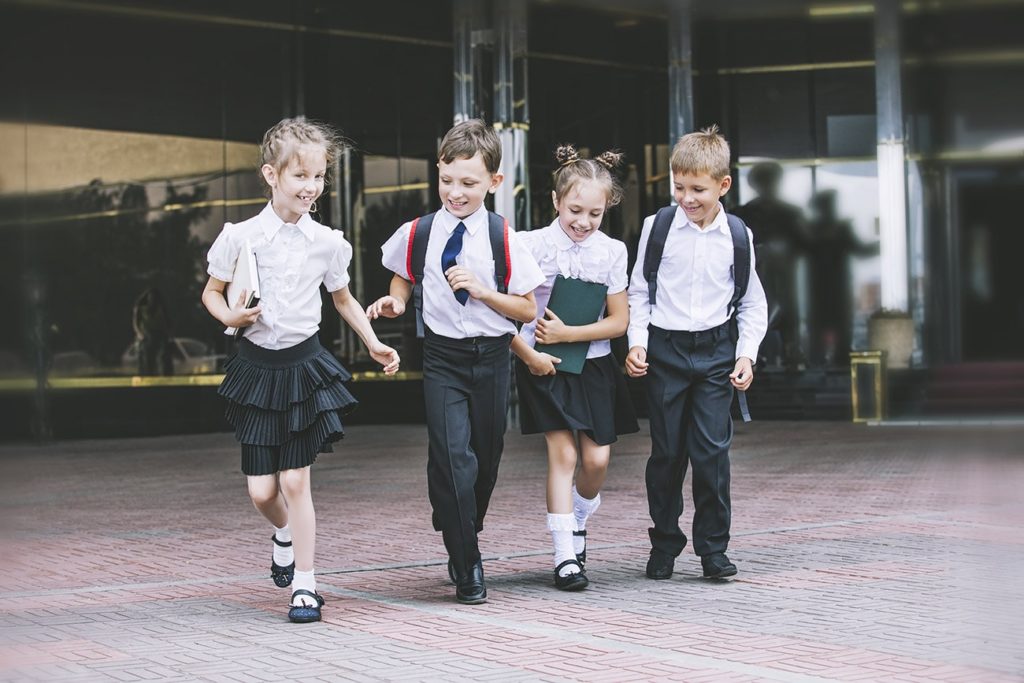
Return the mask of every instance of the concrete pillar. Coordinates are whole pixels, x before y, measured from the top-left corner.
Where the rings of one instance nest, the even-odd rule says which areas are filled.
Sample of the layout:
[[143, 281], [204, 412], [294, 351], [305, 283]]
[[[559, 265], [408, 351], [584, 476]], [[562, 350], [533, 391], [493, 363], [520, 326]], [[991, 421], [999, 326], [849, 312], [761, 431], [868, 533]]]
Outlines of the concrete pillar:
[[501, 137], [503, 154], [502, 167], [504, 179], [495, 196], [495, 211], [508, 219], [516, 230], [530, 230], [530, 213], [527, 144], [529, 124], [527, 77], [527, 45], [526, 0], [494, 0], [493, 7], [494, 37], [494, 104], [493, 125]]
[[881, 301], [883, 309], [907, 313], [909, 309], [908, 290], [906, 177], [901, 83], [900, 4], [897, 0], [877, 0], [875, 12], [875, 40], [877, 139], [881, 279]]
[[694, 130], [692, 47], [692, 0], [670, 0], [668, 30], [669, 130], [669, 148], [673, 147], [680, 137]]

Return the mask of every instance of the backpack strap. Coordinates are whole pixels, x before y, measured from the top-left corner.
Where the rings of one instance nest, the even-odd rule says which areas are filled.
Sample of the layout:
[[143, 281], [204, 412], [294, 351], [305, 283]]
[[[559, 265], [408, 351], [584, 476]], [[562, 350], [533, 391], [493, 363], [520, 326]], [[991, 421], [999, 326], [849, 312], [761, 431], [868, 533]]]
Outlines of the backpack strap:
[[488, 227], [493, 259], [495, 264], [495, 283], [497, 291], [504, 294], [508, 293], [508, 287], [511, 276], [511, 261], [509, 241], [509, 225], [508, 220], [496, 213], [488, 212]]
[[421, 339], [424, 335], [424, 326], [422, 310], [423, 306], [423, 276], [425, 264], [425, 258], [429, 235], [436, 212], [434, 212], [413, 220], [410, 230], [407, 251], [407, 270], [408, 278], [413, 285], [412, 298], [415, 312], [417, 337]]
[[644, 259], [643, 275], [648, 284], [649, 302], [652, 307], [656, 302], [657, 280], [657, 274], [663, 254], [668, 233], [676, 211], [676, 205], [671, 205], [657, 210], [647, 244]]
[[[727, 219], [733, 243], [733, 264], [731, 268], [734, 281], [734, 290], [732, 298], [729, 304], [730, 328], [730, 334], [734, 342], [738, 342], [739, 337], [737, 316], [739, 304], [746, 292], [749, 282], [750, 275], [751, 245], [747, 227], [741, 218], [732, 214], [727, 214]], [[741, 417], [744, 422], [750, 422], [751, 418], [745, 390], [736, 392]]]
[[738, 311], [739, 304], [746, 292], [750, 276], [750, 269], [751, 245], [747, 227], [741, 218], [732, 214], [727, 214], [727, 219], [733, 243], [733, 260], [732, 273], [734, 281], [734, 293], [729, 305], [729, 316], [734, 319]]

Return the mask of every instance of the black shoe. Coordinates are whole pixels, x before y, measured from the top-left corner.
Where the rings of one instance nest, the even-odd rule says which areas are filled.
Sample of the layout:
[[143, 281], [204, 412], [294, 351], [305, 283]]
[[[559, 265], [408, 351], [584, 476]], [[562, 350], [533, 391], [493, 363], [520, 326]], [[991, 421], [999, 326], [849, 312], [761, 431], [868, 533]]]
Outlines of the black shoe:
[[[283, 567], [279, 565], [272, 559], [271, 572], [271, 577], [277, 587], [287, 587], [292, 583], [295, 567], [294, 561], [290, 564]], [[275, 545], [282, 547], [288, 547], [292, 546], [292, 542], [283, 542], [277, 539], [276, 534], [271, 537]]]
[[[554, 584], [556, 588], [566, 591], [576, 591], [584, 589], [589, 585], [589, 581], [584, 572], [582, 565], [577, 560], [569, 559], [559, 564], [554, 571]], [[570, 573], [564, 576], [560, 575], [560, 570], [569, 565], [574, 565], [579, 568], [579, 572]]]
[[573, 536], [582, 537], [584, 540], [584, 547], [582, 552], [576, 554], [576, 558], [582, 569], [585, 564], [586, 560], [586, 538], [587, 534], [586, 530], [578, 530], [573, 532]]
[[470, 568], [469, 574], [464, 577], [458, 577], [456, 588], [456, 599], [462, 604], [472, 605], [486, 602], [487, 598], [487, 593], [484, 581], [482, 562], [478, 559]]
[[314, 598], [315, 604], [311, 606], [301, 605], [291, 605], [288, 616], [290, 621], [294, 623], [309, 623], [316, 622], [321, 620], [321, 608], [324, 604], [324, 599], [319, 594], [303, 589], [298, 589], [292, 592], [292, 603], [298, 595]]
[[452, 585], [457, 585], [458, 582], [456, 576], [454, 565], [450, 558], [447, 565], [449, 578]]
[[717, 579], [721, 579], [737, 575], [737, 569], [736, 565], [732, 563], [724, 553], [714, 553], [709, 555], [701, 557], [701, 561], [704, 578]]
[[650, 555], [646, 568], [646, 574], [649, 579], [660, 580], [669, 579], [672, 575], [674, 567], [674, 557], [656, 549], [652, 549]]

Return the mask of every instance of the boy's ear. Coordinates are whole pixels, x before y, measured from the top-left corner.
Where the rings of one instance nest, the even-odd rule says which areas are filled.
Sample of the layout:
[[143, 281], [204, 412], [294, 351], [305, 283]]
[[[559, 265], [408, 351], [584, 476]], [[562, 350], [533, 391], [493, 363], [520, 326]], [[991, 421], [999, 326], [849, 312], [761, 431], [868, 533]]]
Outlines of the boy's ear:
[[727, 175], [722, 178], [721, 182], [720, 191], [720, 197], [725, 195], [731, 187], [732, 183], [732, 177], [729, 175]]
[[558, 210], [558, 204], [556, 192], [553, 190], [551, 194], [551, 197], [554, 208], [557, 214]]
[[489, 188], [489, 192], [493, 194], [501, 184], [504, 178], [503, 173], [498, 172], [491, 175], [491, 184]]
[[265, 164], [260, 168], [264, 179], [271, 188], [276, 188], [277, 177], [276, 169], [270, 164]]

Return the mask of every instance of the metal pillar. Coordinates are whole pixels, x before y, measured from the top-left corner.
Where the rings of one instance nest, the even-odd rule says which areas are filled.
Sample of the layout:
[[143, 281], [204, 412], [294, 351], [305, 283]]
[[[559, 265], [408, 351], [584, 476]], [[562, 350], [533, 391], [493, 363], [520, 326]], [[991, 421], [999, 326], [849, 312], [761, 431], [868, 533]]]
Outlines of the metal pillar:
[[692, 131], [694, 127], [692, 51], [692, 0], [671, 0], [669, 10], [668, 34], [669, 128], [669, 149], [673, 147], [680, 137]]
[[483, 60], [482, 50], [489, 42], [488, 32], [482, 28], [483, 19], [480, 4], [477, 0], [453, 0], [453, 27], [454, 61], [453, 67], [454, 95], [453, 117], [455, 123], [474, 118], [483, 118], [483, 101], [480, 90], [482, 84], [479, 77]]
[[493, 8], [494, 32], [494, 125], [502, 141], [502, 171], [505, 177], [495, 196], [495, 211], [508, 219], [516, 230], [526, 230], [530, 228], [529, 188], [527, 154], [527, 135], [529, 128], [529, 118], [527, 96], [527, 29], [525, 0], [494, 0]]
[[875, 40], [877, 139], [881, 276], [881, 302], [884, 310], [908, 312], [907, 216], [905, 155], [902, 113], [900, 26], [900, 3], [896, 0], [877, 0], [875, 11]]

